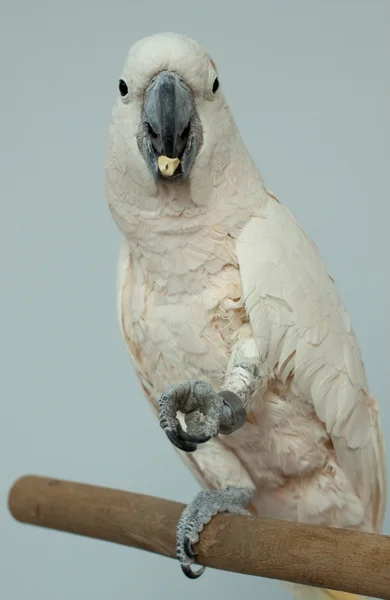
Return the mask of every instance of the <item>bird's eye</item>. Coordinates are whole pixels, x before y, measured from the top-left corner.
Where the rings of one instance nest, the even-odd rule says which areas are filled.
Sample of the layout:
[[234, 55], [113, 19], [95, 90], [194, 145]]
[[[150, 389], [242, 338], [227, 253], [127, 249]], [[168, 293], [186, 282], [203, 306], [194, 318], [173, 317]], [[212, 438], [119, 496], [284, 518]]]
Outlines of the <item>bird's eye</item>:
[[123, 79], [120, 79], [119, 82], [119, 91], [121, 96], [124, 97], [128, 94], [128, 87], [126, 83]]
[[219, 81], [218, 76], [214, 68], [209, 70], [208, 76], [206, 82], [204, 93], [205, 98], [209, 101], [215, 100], [217, 92], [219, 88]]

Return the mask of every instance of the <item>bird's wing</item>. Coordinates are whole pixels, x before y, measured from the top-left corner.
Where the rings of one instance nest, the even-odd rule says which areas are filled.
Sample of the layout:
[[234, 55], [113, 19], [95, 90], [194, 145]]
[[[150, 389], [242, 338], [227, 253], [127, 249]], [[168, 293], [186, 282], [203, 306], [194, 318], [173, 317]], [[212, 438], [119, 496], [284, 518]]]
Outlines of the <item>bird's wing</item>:
[[386, 481], [384, 448], [376, 400], [370, 394], [364, 367], [357, 341], [344, 306], [316, 248], [286, 207], [270, 197], [260, 217], [252, 218], [246, 225], [237, 241], [237, 251], [246, 308], [261, 355], [274, 370], [275, 375], [284, 381], [292, 375], [291, 385], [295, 394], [312, 400], [316, 413], [327, 429], [335, 449], [337, 460], [364, 505], [367, 518], [375, 530], [382, 528], [386, 499]]

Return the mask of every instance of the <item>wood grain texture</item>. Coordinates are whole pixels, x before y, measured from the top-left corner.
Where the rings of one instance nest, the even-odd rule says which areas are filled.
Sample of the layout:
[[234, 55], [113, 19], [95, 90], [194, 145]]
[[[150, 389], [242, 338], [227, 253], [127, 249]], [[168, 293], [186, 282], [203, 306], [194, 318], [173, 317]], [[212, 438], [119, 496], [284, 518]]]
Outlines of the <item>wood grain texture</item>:
[[[386, 536], [236, 515], [220, 514], [205, 527], [197, 547], [199, 564], [219, 569], [316, 586], [390, 600], [390, 538]], [[24, 476], [15, 482], [9, 493], [9, 508], [15, 519], [22, 522], [108, 541], [175, 558], [176, 542], [176, 525], [185, 505], [156, 497], [79, 483], [35, 476]]]

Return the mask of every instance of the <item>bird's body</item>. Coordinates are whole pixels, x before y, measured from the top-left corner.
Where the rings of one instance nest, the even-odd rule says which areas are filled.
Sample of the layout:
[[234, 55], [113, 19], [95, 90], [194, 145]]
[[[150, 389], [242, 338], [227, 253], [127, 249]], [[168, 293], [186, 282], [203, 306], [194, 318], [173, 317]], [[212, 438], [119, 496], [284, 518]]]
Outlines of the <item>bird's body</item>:
[[[221, 491], [228, 486], [253, 489], [252, 508], [259, 516], [379, 532], [383, 522], [386, 493], [384, 450], [376, 400], [370, 394], [360, 351], [344, 305], [315, 247], [286, 208], [266, 188], [257, 169], [244, 146], [229, 109], [221, 95], [217, 112], [209, 98], [198, 100], [201, 78], [207, 83], [209, 59], [201, 47], [187, 38], [167, 33], [141, 42], [130, 55], [125, 72], [129, 78], [139, 76], [134, 88], [134, 110], [126, 115], [119, 99], [113, 116], [107, 165], [107, 195], [112, 214], [124, 236], [118, 271], [118, 306], [121, 329], [146, 396], [158, 412], [158, 399], [169, 385], [202, 379], [216, 390], [223, 388], [240, 394], [246, 407], [246, 423], [229, 435], [215, 435], [191, 453], [177, 450], [203, 487]], [[153, 180], [136, 146], [137, 124], [142, 114], [143, 99], [136, 93], [161, 71], [177, 71], [193, 89], [197, 115], [203, 125], [202, 144], [188, 178], [175, 185]], [[321, 592], [298, 586], [295, 592], [302, 597], [315, 598]], [[250, 379], [246, 365], [256, 365], [255, 378]]]

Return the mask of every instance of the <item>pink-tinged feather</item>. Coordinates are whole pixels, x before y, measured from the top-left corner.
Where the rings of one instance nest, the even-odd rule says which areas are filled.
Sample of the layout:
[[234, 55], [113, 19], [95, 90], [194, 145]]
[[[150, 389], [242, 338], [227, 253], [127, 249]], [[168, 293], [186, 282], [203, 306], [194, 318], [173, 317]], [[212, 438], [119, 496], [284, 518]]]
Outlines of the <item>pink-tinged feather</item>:
[[[241, 139], [221, 89], [212, 101], [205, 96], [205, 85], [215, 80], [215, 67], [202, 47], [184, 36], [165, 34], [143, 40], [130, 51], [123, 71], [130, 84], [132, 99], [126, 106], [119, 99], [113, 111], [106, 171], [107, 197], [112, 216], [125, 239], [118, 266], [118, 311], [121, 330], [145, 395], [156, 412], [156, 398], [168, 384], [203, 378], [218, 390], [223, 383], [235, 342], [245, 336], [252, 339], [264, 380], [249, 401], [246, 424], [230, 436], [219, 436], [190, 455], [177, 451], [202, 486], [220, 489], [228, 485], [249, 485], [257, 488], [253, 506], [260, 516], [378, 531], [382, 528], [387, 492], [384, 444], [376, 402], [370, 394], [360, 350], [346, 310], [316, 248], [289, 211], [266, 188]], [[164, 69], [175, 69], [191, 86], [204, 130], [203, 143], [187, 182], [180, 186], [157, 186], [137, 148], [136, 138], [145, 87], [154, 73]], [[298, 586], [289, 587], [302, 600], [353, 600], [349, 595]]]

